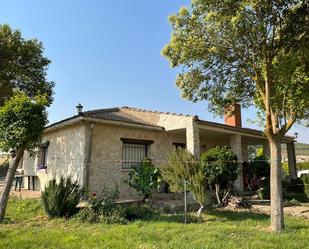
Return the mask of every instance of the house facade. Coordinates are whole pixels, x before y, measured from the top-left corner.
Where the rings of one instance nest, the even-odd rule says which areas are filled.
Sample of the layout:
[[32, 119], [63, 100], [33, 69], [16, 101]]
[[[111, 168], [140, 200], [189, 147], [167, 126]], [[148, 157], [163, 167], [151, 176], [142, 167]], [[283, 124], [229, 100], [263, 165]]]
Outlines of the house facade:
[[[172, 113], [151, 111], [127, 107], [104, 109], [84, 112], [80, 111], [77, 115], [53, 124], [46, 127], [37, 156], [33, 158], [25, 153], [23, 163], [24, 175], [33, 176], [36, 190], [42, 190], [50, 179], [70, 176], [79, 181], [80, 185], [87, 186], [90, 191], [100, 193], [104, 185], [110, 186], [116, 184], [120, 191], [120, 198], [125, 199], [130, 199], [138, 196], [125, 182], [128, 178], [128, 174], [132, 165], [139, 163], [146, 157], [151, 158], [155, 165], [159, 166], [164, 162], [168, 153], [177, 147], [184, 147], [197, 157], [203, 152], [217, 145], [225, 145], [230, 147], [237, 156], [239, 161], [248, 160], [248, 147], [254, 145], [263, 146], [265, 155], [269, 157], [270, 151], [267, 139], [261, 131], [241, 127], [241, 114], [239, 106], [235, 105], [232, 112], [226, 115], [225, 124], [221, 124], [202, 120], [197, 116], [184, 115]], [[290, 176], [296, 176], [296, 167], [294, 145], [294, 137], [285, 136], [281, 142], [287, 144]], [[243, 177], [241, 172], [235, 184], [235, 188], [239, 191], [243, 191]]]

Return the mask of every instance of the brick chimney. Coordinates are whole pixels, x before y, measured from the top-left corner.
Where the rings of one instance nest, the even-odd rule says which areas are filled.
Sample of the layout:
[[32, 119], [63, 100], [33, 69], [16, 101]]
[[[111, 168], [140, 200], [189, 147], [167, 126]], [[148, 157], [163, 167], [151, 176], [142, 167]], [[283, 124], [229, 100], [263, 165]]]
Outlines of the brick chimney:
[[239, 127], [242, 127], [241, 114], [241, 108], [239, 104], [232, 104], [225, 107], [224, 118], [224, 123], [227, 125]]

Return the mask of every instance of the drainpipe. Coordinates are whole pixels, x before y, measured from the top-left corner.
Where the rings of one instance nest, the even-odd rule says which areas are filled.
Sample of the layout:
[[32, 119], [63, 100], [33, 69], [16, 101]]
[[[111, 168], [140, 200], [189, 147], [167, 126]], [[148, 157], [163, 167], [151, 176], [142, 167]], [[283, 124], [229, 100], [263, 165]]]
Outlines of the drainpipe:
[[85, 178], [85, 182], [84, 187], [85, 185], [88, 189], [89, 187], [90, 170], [91, 162], [92, 147], [93, 133], [94, 123], [90, 123], [90, 124], [88, 127], [88, 140], [85, 141], [87, 141], [85, 153], [85, 172], [84, 170], [85, 175], [84, 180]]

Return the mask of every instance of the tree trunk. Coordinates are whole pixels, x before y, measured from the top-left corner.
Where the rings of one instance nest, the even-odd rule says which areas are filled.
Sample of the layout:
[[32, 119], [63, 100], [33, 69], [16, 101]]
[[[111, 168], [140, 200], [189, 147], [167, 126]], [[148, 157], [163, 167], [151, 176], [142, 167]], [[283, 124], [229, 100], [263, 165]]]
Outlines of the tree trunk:
[[17, 151], [16, 156], [11, 160], [9, 168], [7, 173], [5, 179], [4, 185], [0, 195], [0, 222], [2, 222], [5, 216], [5, 213], [9, 197], [10, 192], [12, 185], [14, 177], [14, 175], [21, 159], [23, 155], [24, 151], [24, 149], [23, 148], [19, 148]]
[[200, 204], [200, 207], [198, 211], [197, 212], [197, 216], [200, 217], [202, 212], [204, 208], [204, 206]]
[[280, 231], [284, 228], [284, 224], [283, 201], [282, 187], [281, 158], [281, 146], [280, 139], [269, 139], [271, 151], [271, 168], [270, 181], [271, 203], [271, 229], [274, 231]]
[[218, 204], [220, 207], [222, 203], [221, 200], [219, 193], [220, 191], [220, 185], [219, 184], [215, 184], [215, 190], [216, 196], [218, 203]]

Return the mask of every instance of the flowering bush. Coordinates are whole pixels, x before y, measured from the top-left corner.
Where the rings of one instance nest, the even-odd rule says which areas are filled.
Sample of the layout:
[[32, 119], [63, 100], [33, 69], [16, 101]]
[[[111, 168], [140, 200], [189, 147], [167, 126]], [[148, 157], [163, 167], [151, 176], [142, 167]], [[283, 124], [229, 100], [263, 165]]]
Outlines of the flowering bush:
[[99, 197], [96, 192], [90, 192], [86, 198], [87, 202], [88, 200], [88, 205], [77, 215], [82, 221], [86, 221], [92, 223], [102, 222], [107, 223], [125, 223], [125, 220], [121, 214], [121, 210], [116, 207], [116, 201], [119, 196], [119, 191], [117, 187], [111, 189], [105, 185]]

